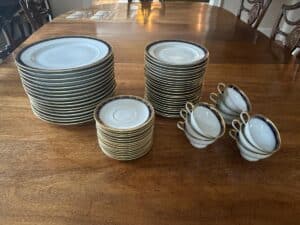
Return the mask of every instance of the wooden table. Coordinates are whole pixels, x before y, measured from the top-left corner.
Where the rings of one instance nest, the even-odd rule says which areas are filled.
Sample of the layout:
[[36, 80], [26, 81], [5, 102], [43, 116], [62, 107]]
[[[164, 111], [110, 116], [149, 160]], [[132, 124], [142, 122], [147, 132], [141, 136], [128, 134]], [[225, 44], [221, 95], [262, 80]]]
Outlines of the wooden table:
[[[233, 83], [239, 85], [249, 96], [253, 105], [253, 113], [261, 113], [273, 120], [281, 131], [282, 149], [270, 158], [252, 164], [242, 159], [234, 143], [227, 134], [202, 152], [193, 148], [181, 132], [176, 127], [176, 120], [156, 117], [154, 144], [152, 151], [141, 159], [125, 163], [107, 158], [98, 147], [94, 124], [68, 127], [50, 125], [36, 118], [32, 113], [17, 72], [12, 57], [0, 66], [0, 224], [13, 225], [162, 225], [237, 224], [290, 225], [300, 224], [300, 87], [299, 72], [295, 71], [298, 66], [287, 50], [276, 46], [270, 47], [268, 38], [255, 31], [225, 10], [198, 3], [168, 3], [162, 6], [158, 3], [154, 3], [145, 15], [139, 6], [134, 4], [129, 7], [125, 4], [99, 5], [93, 10], [105, 9], [116, 11], [112, 18], [102, 21], [92, 21], [88, 19], [74, 20], [66, 20], [64, 15], [41, 28], [26, 41], [24, 45], [46, 38], [62, 35], [88, 35], [107, 40], [113, 47], [116, 60], [115, 68], [119, 94], [129, 94], [144, 96], [143, 53], [145, 45], [152, 41], [162, 39], [182, 39], [197, 42], [206, 46], [210, 52], [210, 63], [205, 78], [203, 101], [208, 101], [209, 92], [215, 91], [218, 82]], [[143, 15], [149, 16], [146, 20]]]

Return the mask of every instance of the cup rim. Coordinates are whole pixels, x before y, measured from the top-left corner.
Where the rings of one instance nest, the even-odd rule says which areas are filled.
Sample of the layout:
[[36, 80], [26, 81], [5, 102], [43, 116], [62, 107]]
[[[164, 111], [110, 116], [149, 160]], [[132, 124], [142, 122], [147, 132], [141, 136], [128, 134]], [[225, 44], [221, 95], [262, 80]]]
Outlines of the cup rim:
[[206, 146], [211, 144], [214, 143], [215, 139], [209, 140], [202, 140], [196, 137], [189, 133], [186, 129], [186, 126], [184, 130], [185, 135], [187, 135], [190, 142], [193, 141], [194, 143], [197, 142], [195, 143], [200, 142], [210, 142], [208, 143], [201, 143], [201, 144]]
[[268, 152], [262, 149], [260, 149], [253, 145], [248, 139], [244, 131], [245, 127], [245, 124], [243, 124], [242, 123], [241, 128], [239, 132], [237, 132], [238, 140], [239, 140], [240, 135], [239, 133], [241, 132], [245, 138], [249, 145], [250, 145], [254, 148], [261, 152], [263, 153], [261, 153], [252, 151], [252, 150], [245, 146], [239, 141], [246, 149], [253, 153], [261, 155], [272, 155], [272, 154], [276, 152], [274, 151]]
[[[221, 95], [219, 97], [219, 101], [217, 102], [216, 107], [219, 111], [229, 116], [237, 118], [239, 115], [240, 114], [236, 112], [229, 107], [226, 103], [223, 98], [225, 97]], [[232, 112], [237, 114], [233, 115], [235, 114], [231, 114], [224, 112], [219, 106], [221, 101], [222, 104], [223, 102], [224, 108], [225, 106], [227, 110], [232, 111], [234, 111]]]
[[[256, 156], [254, 156], [248, 155], [254, 152], [250, 152], [242, 143], [238, 142], [236, 143], [241, 155], [242, 155], [242, 156], [245, 160], [244, 155], [245, 153], [246, 157], [249, 157], [255, 160], [251, 160], [251, 162], [255, 162], [260, 160], [264, 158], [259, 158]], [[241, 151], [241, 146], [244, 149], [242, 150]], [[250, 161], [247, 159], [246, 159], [246, 160]]]
[[[205, 136], [201, 134], [192, 126], [191, 121], [191, 115], [189, 112], [187, 118], [185, 122], [189, 123], [189, 124], [191, 128], [196, 133], [200, 136], [204, 138], [202, 139], [207, 139], [202, 141], [208, 141], [215, 140], [215, 138], [210, 138]], [[197, 139], [200, 139], [191, 134], [187, 131], [188, 133]], [[186, 130], [186, 127], [185, 128]]]
[[[217, 118], [220, 124], [221, 129], [219, 134], [215, 137], [213, 138], [215, 139], [219, 138], [223, 136], [226, 130], [226, 124], [224, 120], [224, 119], [219, 111], [211, 104], [204, 102], [199, 102], [194, 105], [191, 115], [191, 117], [194, 111], [196, 109], [194, 108], [201, 107], [201, 106], [207, 108], [214, 113], [214, 114]], [[198, 124], [197, 125], [198, 127]]]
[[280, 133], [278, 129], [274, 123], [268, 118], [260, 114], [256, 114], [256, 115], [251, 116], [249, 120], [245, 125], [245, 129], [246, 129], [246, 125], [250, 123], [251, 119], [256, 118], [261, 120], [267, 124], [269, 126], [273, 133], [275, 137], [276, 142], [276, 146], [275, 147], [272, 151], [273, 152], [278, 151], [280, 149], [281, 145], [281, 140]]
[[[245, 93], [239, 86], [233, 84], [230, 84], [226, 85], [226, 86], [224, 90], [228, 87], [233, 89], [239, 93], [242, 98], [243, 98], [246, 103], [247, 107], [247, 111], [250, 112], [252, 111], [252, 105], [249, 98], [248, 97]], [[223, 90], [223, 95], [224, 93], [224, 92]]]

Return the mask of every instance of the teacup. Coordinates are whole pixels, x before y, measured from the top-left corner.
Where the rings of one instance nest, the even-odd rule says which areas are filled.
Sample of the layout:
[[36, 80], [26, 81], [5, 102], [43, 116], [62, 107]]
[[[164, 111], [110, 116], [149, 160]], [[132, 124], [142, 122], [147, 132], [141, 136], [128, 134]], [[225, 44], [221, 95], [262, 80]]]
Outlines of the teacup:
[[205, 141], [198, 139], [190, 134], [186, 129], [185, 124], [185, 122], [181, 121], [180, 120], [177, 124], [177, 127], [184, 132], [186, 136], [190, 142], [195, 148], [202, 149], [206, 147], [210, 144], [214, 142], [214, 140], [212, 141]]
[[226, 124], [231, 125], [232, 121], [237, 117], [234, 117], [230, 115], [224, 113], [219, 110], [223, 118], [226, 123]]
[[191, 114], [184, 109], [181, 109], [180, 114], [181, 118], [184, 120], [185, 124], [185, 128], [187, 132], [196, 138], [204, 141], [210, 141], [215, 139], [209, 138], [208, 138], [202, 135], [195, 130], [191, 124]]
[[238, 87], [232, 84], [228, 85], [226, 85], [223, 83], [219, 83], [217, 87], [218, 92], [223, 96], [223, 100], [227, 107], [228, 107], [233, 111], [237, 113], [244, 112], [244, 111], [249, 112], [251, 111], [251, 104], [249, 99], [245, 93]]
[[195, 106], [192, 102], [187, 102], [186, 105], [186, 110], [190, 113], [191, 123], [192, 127], [200, 134], [205, 137], [209, 139], [215, 139], [220, 137], [224, 135], [225, 131], [225, 122], [223, 118], [217, 109], [216, 109], [211, 105], [207, 103], [197, 103]]
[[281, 145], [281, 141], [280, 134], [278, 130], [272, 121], [265, 117], [261, 115], [255, 115], [251, 117], [248, 113], [244, 112], [240, 114], [240, 116], [242, 123], [245, 124], [244, 133], [248, 139], [250, 143], [256, 147], [264, 152], [268, 153], [272, 153], [279, 150]]
[[242, 132], [242, 128], [240, 131], [237, 131], [236, 129], [232, 129], [229, 131], [229, 135], [235, 140], [236, 140], [237, 145], [241, 152], [242, 152], [249, 157], [253, 159], [257, 159], [255, 161], [262, 159], [268, 158], [272, 154], [268, 154], [261, 152], [254, 147], [250, 144], [248, 142]]
[[230, 109], [224, 102], [224, 96], [220, 94], [212, 93], [210, 93], [210, 100], [215, 104], [219, 111], [231, 117], [235, 117], [234, 118], [239, 116], [239, 113], [236, 112]]
[[245, 159], [252, 162], [258, 161], [259, 159], [255, 157], [251, 156], [251, 154], [249, 154], [249, 153], [245, 148], [245, 147], [241, 145], [241, 144], [237, 142], [237, 145], [240, 150], [240, 155]]

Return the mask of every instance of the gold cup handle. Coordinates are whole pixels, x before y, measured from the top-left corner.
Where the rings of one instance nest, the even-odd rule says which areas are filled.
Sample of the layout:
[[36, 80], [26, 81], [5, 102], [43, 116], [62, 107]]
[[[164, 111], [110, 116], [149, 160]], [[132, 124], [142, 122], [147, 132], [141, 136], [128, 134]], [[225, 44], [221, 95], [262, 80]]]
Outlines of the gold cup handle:
[[211, 101], [215, 104], [217, 104], [218, 96], [219, 98], [218, 94], [214, 93], [210, 93], [210, 96], [209, 97]]
[[232, 127], [238, 132], [241, 128], [242, 125], [240, 121], [236, 119], [235, 118], [232, 122]]
[[194, 106], [195, 105], [191, 102], [187, 102], [185, 106], [185, 107], [187, 111], [187, 112], [192, 113]]
[[235, 129], [231, 129], [229, 132], [230, 137], [235, 140], [237, 140], [237, 131]]
[[245, 112], [243, 112], [240, 114], [240, 118], [243, 124], [245, 124], [250, 120], [250, 116], [249, 113]]
[[221, 94], [223, 93], [226, 87], [226, 84], [222, 83], [219, 83], [217, 87], [218, 92]]
[[178, 121], [177, 124], [177, 128], [183, 131], [184, 133], [185, 131], [185, 125], [183, 121]]
[[184, 109], [181, 109], [180, 111], [180, 115], [183, 120], [185, 121], [186, 120], [188, 116], [188, 112]]

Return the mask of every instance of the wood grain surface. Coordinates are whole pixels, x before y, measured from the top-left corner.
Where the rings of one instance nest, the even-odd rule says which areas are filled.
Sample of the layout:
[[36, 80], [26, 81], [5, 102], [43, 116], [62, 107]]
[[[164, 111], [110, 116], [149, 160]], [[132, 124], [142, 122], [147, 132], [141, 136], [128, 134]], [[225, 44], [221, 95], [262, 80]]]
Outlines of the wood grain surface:
[[119, 94], [144, 95], [143, 57], [145, 44], [160, 39], [182, 39], [197, 42], [207, 47], [210, 52], [210, 62], [205, 77], [203, 101], [208, 101], [209, 92], [215, 91], [218, 82], [232, 83], [241, 87], [249, 96], [253, 106], [253, 113], [264, 114], [277, 124], [283, 141], [281, 150], [269, 158], [253, 164], [242, 159], [234, 142], [227, 134], [205, 150], [197, 150], [192, 147], [182, 133], [176, 127], [176, 120], [167, 119], [157, 116], [155, 126], [154, 145], [152, 151], [141, 159], [124, 163], [107, 158], [98, 147], [94, 123], [80, 126], [67, 127], [51, 125], [36, 118], [31, 111], [12, 57], [0, 66], [0, 224], [7, 225], [199, 225], [236, 224], [247, 225], [257, 224], [266, 225], [297, 225], [300, 220], [300, 98], [299, 61], [289, 55], [288, 50], [270, 43], [267, 37], [251, 28], [223, 9], [197, 3], [177, 3], [153, 3], [146, 12], [140, 4], [120, 4], [98, 5], [91, 10], [110, 10], [116, 12], [110, 20], [96, 21], [88, 19], [69, 20], [65, 18], [68, 14], [59, 17], [36, 32], [21, 47], [45, 38], [66, 35], [88, 35], [108, 41], [113, 47], [116, 60], [115, 69]]

